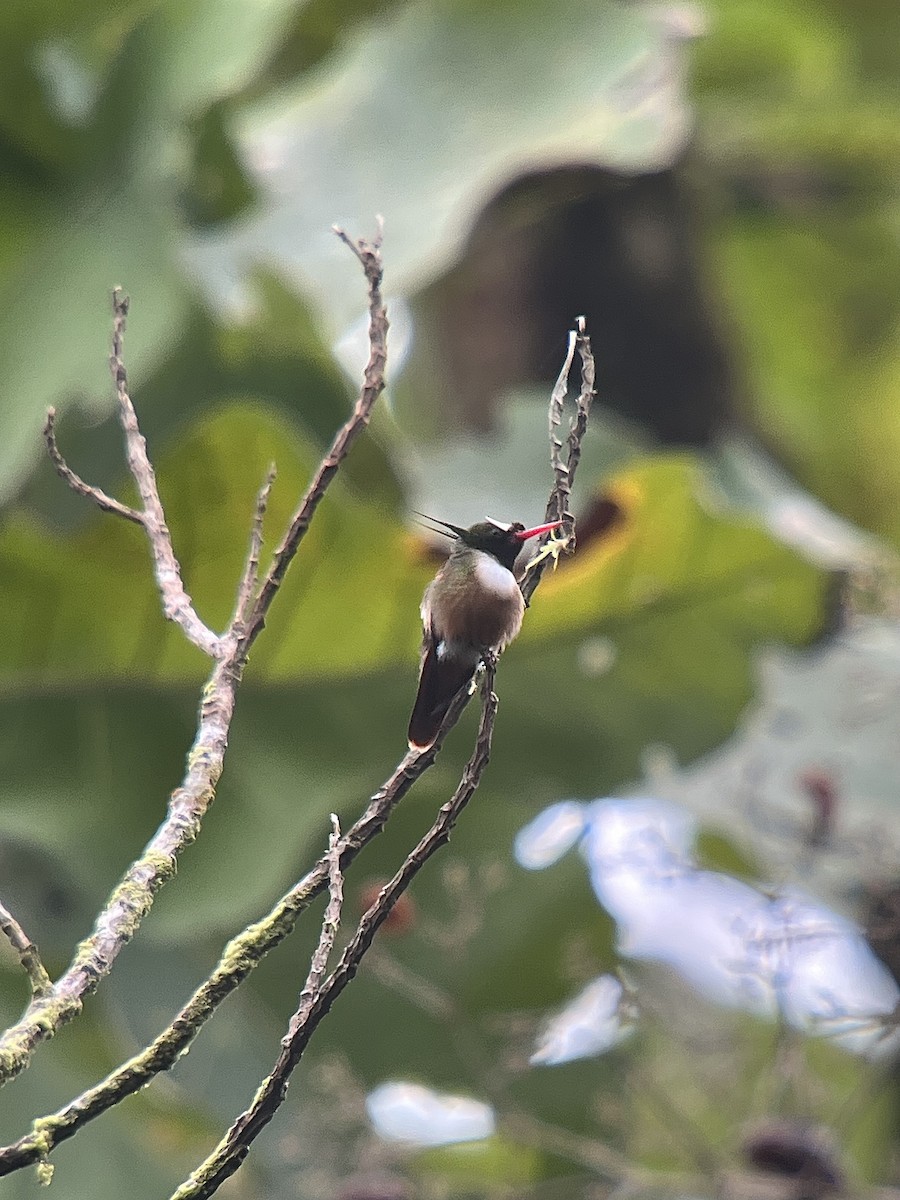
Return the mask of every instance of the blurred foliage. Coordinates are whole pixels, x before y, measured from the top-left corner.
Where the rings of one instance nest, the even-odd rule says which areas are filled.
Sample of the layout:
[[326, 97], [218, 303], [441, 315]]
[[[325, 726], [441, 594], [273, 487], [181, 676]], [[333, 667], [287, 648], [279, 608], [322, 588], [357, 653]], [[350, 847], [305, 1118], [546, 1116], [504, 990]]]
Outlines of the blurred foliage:
[[750, 389], [751, 420], [765, 441], [794, 470], [800, 481], [833, 508], [900, 546], [900, 242], [896, 236], [900, 210], [900, 96], [895, 65], [900, 48], [900, 19], [892, 0], [850, 6], [831, 3], [712, 3], [712, 36], [698, 43], [694, 64], [703, 169], [715, 211], [710, 257], [720, 288], [742, 338]]
[[[161, 617], [141, 531], [98, 515], [64, 489], [43, 458], [39, 433], [48, 404], [61, 408], [60, 444], [79, 473], [128, 500], [106, 366], [108, 290], [120, 283], [134, 300], [125, 356], [188, 589], [213, 627], [227, 621], [257, 488], [272, 460], [279, 468], [266, 525], [271, 547], [353, 393], [326, 340], [365, 308], [358, 266], [327, 231], [332, 219], [364, 233], [385, 213], [387, 285], [397, 299], [445, 286], [484, 205], [522, 174], [571, 163], [639, 173], [668, 168], [684, 148], [686, 48], [663, 24], [635, 6], [419, 0], [120, 2], [11, 0], [0, 10], [0, 596], [7, 634], [0, 645], [0, 893], [59, 971], [115, 880], [157, 826], [189, 745], [205, 662]], [[740, 1126], [775, 1096], [785, 1061], [770, 1027], [669, 993], [652, 971], [642, 980], [658, 1005], [653, 1023], [602, 1061], [534, 1071], [526, 1063], [544, 1013], [618, 959], [615, 934], [574, 859], [536, 878], [511, 865], [513, 835], [544, 804], [628, 788], [660, 757], [689, 765], [728, 738], [755, 691], [754, 648], [771, 641], [806, 647], [829, 622], [827, 573], [721, 499], [696, 452], [653, 453], [653, 434], [598, 413], [603, 452], [584, 454], [581, 551], [545, 581], [500, 674], [501, 713], [491, 768], [446, 857], [416, 881], [411, 928], [383, 940], [318, 1037], [287, 1105], [235, 1180], [234, 1196], [340, 1196], [340, 1180], [371, 1164], [426, 1196], [560, 1196], [596, 1171], [591, 1140], [604, 1138], [642, 1165], [698, 1172], [735, 1154]], [[4, 1141], [93, 1081], [157, 1032], [214, 962], [226, 937], [264, 910], [324, 846], [329, 811], [349, 822], [399, 757], [414, 684], [420, 593], [441, 559], [400, 517], [410, 497], [457, 521], [519, 503], [538, 514], [548, 486], [542, 410], [522, 404], [477, 448], [415, 446], [425, 431], [448, 427], [438, 388], [419, 387], [396, 409], [381, 412], [324, 503], [247, 669], [220, 793], [199, 841], [83, 1019], [64, 1031], [0, 1098]], [[873, 532], [900, 538], [896, 52], [900, 22], [893, 4], [720, 2], [692, 53], [696, 137], [684, 168], [711, 221], [697, 273], [717, 285], [750, 379], [742, 417], [815, 495]], [[178, 1069], [59, 1149], [55, 1187], [68, 1197], [159, 1197], [189, 1171], [267, 1071], [305, 970], [312, 920], [225, 1007]], [[501, 1134], [481, 1146], [414, 1153], [377, 1143], [363, 1114], [364, 1090], [394, 1076], [478, 1096], [496, 1104]], [[890, 1098], [863, 1064], [831, 1046], [797, 1042], [794, 1110], [828, 1122], [855, 1096], [858, 1116], [847, 1150], [858, 1178], [889, 1177]], [[365, 882], [390, 874], [456, 782], [472, 731], [472, 713], [348, 884], [348, 925]], [[721, 867], [749, 873], [791, 871], [728, 816], [709, 821], [704, 852]], [[4, 956], [0, 973], [3, 1014], [13, 1017], [25, 998], [22, 976]], [[710, 817], [713, 789], [684, 776], [681, 799]], [[4, 1183], [11, 1198], [37, 1195], [38, 1182], [25, 1172]], [[847, 905], [860, 865], [838, 873]], [[714, 782], [736, 790], [734, 770]]]

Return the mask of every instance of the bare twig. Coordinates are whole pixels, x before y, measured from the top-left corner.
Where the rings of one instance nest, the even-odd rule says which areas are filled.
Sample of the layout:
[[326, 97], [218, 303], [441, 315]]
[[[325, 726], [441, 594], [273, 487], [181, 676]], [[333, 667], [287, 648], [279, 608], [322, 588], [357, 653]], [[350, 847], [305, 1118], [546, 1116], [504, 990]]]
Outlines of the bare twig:
[[102, 510], [143, 526], [144, 518], [142, 513], [110, 497], [99, 488], [88, 484], [69, 467], [58, 447], [55, 430], [56, 410], [51, 406], [48, 410], [43, 432], [49, 456], [57, 472], [73, 491], [91, 500]]
[[21, 926], [1, 902], [0, 905], [0, 931], [5, 936], [16, 953], [29, 979], [33, 997], [39, 997], [47, 993], [52, 987], [52, 982], [40, 958], [37, 948], [27, 936]]
[[407, 857], [398, 872], [381, 890], [375, 901], [362, 917], [337, 966], [308, 1006], [303, 1019], [296, 1015], [282, 1044], [282, 1050], [271, 1073], [257, 1092], [252, 1104], [234, 1123], [222, 1141], [209, 1157], [173, 1195], [171, 1200], [201, 1200], [214, 1194], [225, 1180], [235, 1172], [248, 1153], [251, 1143], [274, 1116], [285, 1096], [290, 1075], [298, 1063], [313, 1033], [336, 999], [354, 976], [377, 931], [409, 884], [425, 863], [448, 839], [453, 826], [477, 788], [488, 761], [498, 704], [494, 689], [496, 662], [492, 657], [486, 661], [482, 684], [483, 708], [475, 746], [454, 795], [442, 807], [433, 825]]
[[[562, 457], [563, 444], [557, 432], [562, 422], [565, 400], [568, 393], [569, 378], [576, 348], [576, 331], [572, 330], [568, 336], [566, 357], [551, 394], [548, 415], [551, 465], [555, 476], [555, 486], [548, 501], [547, 512], [547, 520], [571, 520], [571, 515], [568, 511], [568, 501], [570, 490], [569, 470]], [[551, 515], [551, 505], [554, 509]]]
[[383, 270], [380, 249], [381, 241], [380, 234], [371, 243], [363, 239], [353, 242], [342, 229], [335, 227], [335, 232], [359, 259], [365, 273], [369, 289], [369, 358], [364, 374], [364, 382], [352, 414], [336, 435], [331, 447], [321, 462], [275, 554], [261, 586], [247, 624], [246, 645], [247, 651], [264, 627], [268, 610], [296, 553], [317, 508], [344, 458], [357, 438], [368, 425], [374, 405], [384, 388], [387, 350], [388, 317], [381, 293]]
[[265, 481], [257, 496], [247, 557], [238, 589], [236, 602], [232, 618], [229, 624], [229, 629], [238, 639], [243, 636], [258, 580], [259, 564], [263, 540], [263, 523], [270, 493], [276, 477], [276, 470], [274, 462], [269, 467]]
[[340, 923], [343, 901], [343, 877], [341, 865], [340, 825], [336, 814], [331, 814], [332, 830], [326, 855], [328, 866], [328, 886], [329, 898], [322, 924], [318, 944], [312, 956], [310, 968], [304, 987], [301, 992], [298, 1008], [291, 1020], [289, 1030], [304, 1022], [323, 981]]
[[220, 657], [222, 648], [218, 636], [204, 624], [196, 612], [183, 584], [180, 567], [176, 558], [156, 482], [155, 473], [147, 453], [146, 441], [141, 433], [134, 407], [129, 394], [127, 374], [123, 359], [123, 343], [130, 300], [118, 288], [113, 291], [114, 327], [110, 365], [119, 404], [119, 416], [125, 439], [126, 459], [143, 504], [142, 521], [150, 543], [156, 579], [160, 593], [165, 617], [179, 625], [187, 638], [212, 658]]
[[595, 393], [595, 365], [589, 336], [586, 332], [584, 317], [578, 317], [576, 323], [576, 345], [581, 361], [581, 383], [580, 392], [576, 402], [576, 413], [570, 425], [567, 446], [568, 485], [570, 490], [581, 455], [583, 439], [586, 432], [591, 408]]

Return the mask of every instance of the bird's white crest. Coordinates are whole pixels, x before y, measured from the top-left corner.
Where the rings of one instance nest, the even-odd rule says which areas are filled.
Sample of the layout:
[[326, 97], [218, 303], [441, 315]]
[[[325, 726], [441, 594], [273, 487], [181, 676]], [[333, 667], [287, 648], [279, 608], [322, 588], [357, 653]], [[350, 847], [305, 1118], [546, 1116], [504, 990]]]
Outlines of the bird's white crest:
[[511, 523], [504, 523], [488, 516], [485, 517], [486, 522], [507, 533], [512, 527]]

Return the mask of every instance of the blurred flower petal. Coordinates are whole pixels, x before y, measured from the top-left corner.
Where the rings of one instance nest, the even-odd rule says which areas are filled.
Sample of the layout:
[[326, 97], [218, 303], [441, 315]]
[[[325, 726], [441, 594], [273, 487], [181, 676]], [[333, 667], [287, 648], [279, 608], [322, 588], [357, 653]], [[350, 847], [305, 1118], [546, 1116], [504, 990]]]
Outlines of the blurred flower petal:
[[[883, 1047], [890, 1017], [900, 1002], [900, 988], [853, 923], [800, 892], [785, 890], [774, 896], [724, 874], [698, 869], [691, 853], [697, 826], [692, 816], [674, 803], [649, 799], [605, 799], [579, 808], [584, 850], [597, 899], [616, 921], [621, 953], [668, 964], [710, 1000], [770, 1016], [778, 1015], [796, 1027], [812, 1033], [829, 1032], [857, 1053]], [[549, 866], [574, 839], [575, 814], [570, 801], [550, 807], [518, 835], [515, 857], [526, 866]], [[600, 1039], [600, 997], [584, 993], [550, 1025], [532, 1061], [553, 1062], [581, 1056], [568, 1050], [566, 1043], [590, 1045], [590, 1004], [595, 1003], [594, 1026]]]
[[438, 1146], [487, 1138], [495, 1132], [494, 1112], [490, 1106], [470, 1098], [442, 1094], [420, 1085], [402, 1082], [386, 1082], [369, 1093], [366, 1104], [369, 1117], [377, 1133], [385, 1139], [406, 1142], [424, 1146]]
[[600, 1055], [622, 1041], [631, 1031], [631, 1027], [623, 1022], [621, 1008], [623, 988], [619, 980], [610, 975], [603, 975], [589, 983], [578, 996], [549, 1021], [539, 1038], [535, 1050], [530, 1059], [531, 1065], [554, 1065]]
[[539, 870], [555, 863], [579, 840], [585, 829], [588, 806], [578, 801], [568, 800], [553, 805], [545, 809], [516, 836], [514, 847], [514, 856], [519, 864], [529, 870]]

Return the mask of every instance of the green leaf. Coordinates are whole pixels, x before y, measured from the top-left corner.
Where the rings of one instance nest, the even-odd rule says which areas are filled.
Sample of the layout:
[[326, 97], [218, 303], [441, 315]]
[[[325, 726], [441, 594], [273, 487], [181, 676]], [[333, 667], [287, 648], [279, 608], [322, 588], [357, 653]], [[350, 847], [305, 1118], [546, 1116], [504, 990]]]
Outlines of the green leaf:
[[[0, 595], [9, 606], [9, 628], [15, 632], [0, 652], [0, 671], [33, 674], [37, 659], [48, 667], [45, 677], [84, 683], [92, 679], [197, 680], [203, 661], [201, 654], [161, 618], [142, 530], [124, 523], [95, 520], [74, 538], [39, 536], [33, 520], [23, 514], [10, 519], [0, 542], [0, 559], [5, 563]], [[413, 612], [427, 577], [423, 566], [415, 569], [416, 549], [394, 521], [354, 497], [339, 479], [319, 512], [254, 659], [254, 671], [270, 680], [361, 672], [397, 657], [395, 612]], [[199, 423], [158, 466], [168, 517], [189, 590], [201, 614], [214, 629], [225, 627], [246, 550], [255, 495], [272, 461], [281, 471], [272, 496], [267, 528], [281, 533], [305, 488], [315, 458], [284, 419], [248, 405], [235, 406]], [[28, 599], [39, 590], [54, 606], [50, 621]], [[411, 654], [419, 636], [413, 621], [401, 645]], [[365, 613], [365, 620], [347, 623], [353, 613]]]
[[[141, 339], [129, 353], [129, 366], [136, 380], [166, 352], [187, 312], [185, 290], [171, 264], [170, 236], [151, 196], [118, 191], [106, 196], [72, 194], [50, 208], [40, 207], [27, 218], [25, 238], [28, 253], [9, 266], [0, 282], [0, 345], [3, 349], [4, 369], [0, 385], [0, 502], [21, 486], [40, 458], [40, 431], [49, 405], [62, 406], [73, 396], [89, 396], [88, 406], [97, 412], [97, 398], [110, 396], [110, 383], [103, 350], [108, 341], [108, 301], [111, 285], [125, 279], [133, 282], [132, 296], [141, 304]], [[19, 236], [18, 229], [0, 224], [0, 243]]]
[[[158, 0], [111, 7], [96, 2], [23, 4], [16, 0], [0, 15], [0, 161], [5, 168], [0, 186], [0, 352], [5, 367], [0, 385], [0, 505], [21, 489], [39, 459], [39, 432], [49, 405], [62, 410], [77, 400], [94, 421], [112, 407], [104, 350], [108, 340], [108, 296], [113, 285], [123, 285], [140, 313], [140, 337], [129, 350], [128, 365], [133, 385], [182, 355], [181, 333], [195, 315], [182, 259], [184, 221], [181, 207], [192, 195], [194, 218], [232, 216], [251, 200], [247, 182], [234, 160], [220, 105], [234, 92], [248, 85], [275, 51], [295, 8], [295, 0], [263, 4], [242, 0], [230, 4], [225, 23], [218, 0], [185, 5]], [[168, 403], [194, 413], [209, 400], [200, 389], [192, 392], [188, 374]], [[364, 310], [364, 293], [357, 276], [353, 302], [358, 312]], [[326, 374], [317, 348], [319, 375]]]
[[419, 0], [357, 35], [316, 74], [302, 77], [292, 96], [280, 94], [242, 113], [238, 132], [248, 158], [257, 163], [270, 203], [234, 236], [197, 248], [209, 268], [240, 275], [240, 261], [275, 254], [280, 261], [293, 261], [322, 304], [335, 332], [355, 317], [347, 285], [353, 264], [343, 261], [326, 234], [335, 220], [355, 233], [372, 233], [376, 214], [384, 215], [389, 248], [389, 290], [410, 294], [452, 262], [483, 202], [521, 172], [575, 160], [601, 163], [625, 170], [653, 169], [668, 163], [683, 145], [686, 126], [674, 47], [657, 20], [636, 8], [605, 2], [587, 6], [574, 0], [550, 8], [538, 0], [522, 3]]
[[716, 178], [722, 199], [712, 230], [712, 249], [720, 290], [744, 348], [749, 382], [749, 415], [760, 435], [806, 488], [840, 514], [900, 546], [900, 420], [897, 328], [900, 317], [900, 250], [896, 236], [897, 190], [894, 166], [900, 147], [900, 108], [888, 65], [900, 51], [900, 26], [895, 5], [878, 3], [836, 17], [832, 4], [787, 6], [759, 1], [747, 4], [717, 3], [710, 36], [698, 49], [698, 103], [706, 147], [707, 171]]

